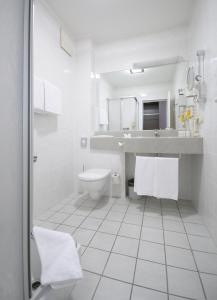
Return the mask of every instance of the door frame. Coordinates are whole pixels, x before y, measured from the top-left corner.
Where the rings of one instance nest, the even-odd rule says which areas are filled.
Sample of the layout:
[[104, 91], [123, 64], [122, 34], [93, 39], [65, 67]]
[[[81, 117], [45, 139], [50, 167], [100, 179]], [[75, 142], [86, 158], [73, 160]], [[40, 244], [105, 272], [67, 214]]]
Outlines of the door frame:
[[23, 25], [24, 29], [23, 52], [23, 170], [22, 174], [23, 188], [22, 192], [23, 196], [23, 227], [23, 271], [23, 286], [24, 300], [28, 300], [32, 297], [31, 278], [30, 248], [30, 243], [32, 223], [32, 212], [33, 178], [33, 174], [32, 170], [33, 165], [32, 138], [32, 122], [33, 118], [32, 107], [32, 42], [33, 16], [33, 0], [24, 0], [24, 21]]

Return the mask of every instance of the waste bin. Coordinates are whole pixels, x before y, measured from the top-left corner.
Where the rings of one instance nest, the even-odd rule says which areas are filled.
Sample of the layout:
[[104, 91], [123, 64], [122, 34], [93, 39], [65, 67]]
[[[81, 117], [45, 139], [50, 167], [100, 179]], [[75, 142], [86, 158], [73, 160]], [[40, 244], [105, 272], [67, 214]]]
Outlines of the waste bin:
[[137, 200], [139, 197], [135, 191], [134, 193], [134, 178], [130, 179], [128, 181], [128, 195], [130, 199]]

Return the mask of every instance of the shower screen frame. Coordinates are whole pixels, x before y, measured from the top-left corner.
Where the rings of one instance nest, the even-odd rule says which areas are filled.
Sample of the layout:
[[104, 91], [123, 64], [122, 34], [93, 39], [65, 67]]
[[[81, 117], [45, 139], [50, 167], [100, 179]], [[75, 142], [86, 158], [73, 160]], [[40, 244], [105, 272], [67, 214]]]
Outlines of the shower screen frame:
[[[111, 101], [119, 101], [120, 109], [120, 131], [125, 131], [125, 129], [123, 129], [123, 120], [122, 105], [123, 101], [126, 101], [128, 99], [134, 99], [135, 101], [135, 107], [136, 105], [135, 114], [135, 120], [136, 126], [135, 130], [138, 130], [139, 128], [139, 103], [136, 97], [130, 96], [129, 97], [111, 98], [107, 98], [107, 103], [108, 121], [108, 131], [111, 130], [110, 127], [110, 119], [111, 121], [109, 105]], [[127, 128], [126, 130], [128, 130]]]

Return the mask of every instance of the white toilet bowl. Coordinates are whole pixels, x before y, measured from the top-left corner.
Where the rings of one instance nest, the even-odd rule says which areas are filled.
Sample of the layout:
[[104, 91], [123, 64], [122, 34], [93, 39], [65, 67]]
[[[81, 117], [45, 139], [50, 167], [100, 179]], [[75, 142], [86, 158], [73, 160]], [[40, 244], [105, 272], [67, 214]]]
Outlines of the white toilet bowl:
[[109, 169], [89, 169], [84, 172], [79, 174], [78, 176], [82, 190], [86, 191], [89, 195], [92, 200], [99, 200], [101, 197], [105, 192], [105, 189], [107, 185], [110, 189], [111, 170]]

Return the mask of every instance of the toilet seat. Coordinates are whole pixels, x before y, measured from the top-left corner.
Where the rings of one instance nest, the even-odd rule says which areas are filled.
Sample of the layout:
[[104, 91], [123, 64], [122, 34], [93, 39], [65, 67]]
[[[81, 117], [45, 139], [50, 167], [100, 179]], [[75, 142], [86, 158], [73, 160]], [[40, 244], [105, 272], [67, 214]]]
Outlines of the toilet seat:
[[107, 177], [111, 172], [111, 170], [109, 169], [90, 169], [84, 172], [79, 174], [78, 177], [80, 180], [84, 181], [88, 181], [88, 182], [101, 180]]

